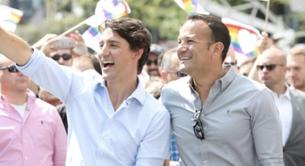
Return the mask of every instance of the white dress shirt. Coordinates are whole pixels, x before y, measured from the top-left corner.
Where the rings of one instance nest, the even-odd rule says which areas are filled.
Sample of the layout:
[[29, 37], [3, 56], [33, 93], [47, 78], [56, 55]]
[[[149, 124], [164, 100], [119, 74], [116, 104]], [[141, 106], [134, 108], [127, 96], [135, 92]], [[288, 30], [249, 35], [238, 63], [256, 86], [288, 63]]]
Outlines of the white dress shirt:
[[107, 88], [103, 79], [98, 73], [89, 70], [82, 73], [75, 72], [66, 67], [58, 65], [56, 62], [46, 57], [40, 51], [35, 50], [30, 61], [25, 65], [18, 68], [26, 75], [30, 76], [32, 80], [52, 93], [63, 101], [67, 107], [67, 113], [69, 125], [68, 140], [68, 146], [66, 166], [156, 166], [163, 165], [163, 160], [169, 157], [170, 129], [170, 119], [169, 114], [162, 104], [145, 91], [144, 88], [140, 82], [135, 90], [121, 105], [115, 112], [110, 99]]
[[291, 130], [292, 122], [292, 115], [293, 117], [292, 109], [291, 98], [287, 87], [286, 90], [284, 94], [278, 94], [274, 92], [273, 93], [274, 99], [279, 112], [279, 117], [281, 122], [282, 132], [282, 140], [283, 146], [285, 145], [287, 141]]

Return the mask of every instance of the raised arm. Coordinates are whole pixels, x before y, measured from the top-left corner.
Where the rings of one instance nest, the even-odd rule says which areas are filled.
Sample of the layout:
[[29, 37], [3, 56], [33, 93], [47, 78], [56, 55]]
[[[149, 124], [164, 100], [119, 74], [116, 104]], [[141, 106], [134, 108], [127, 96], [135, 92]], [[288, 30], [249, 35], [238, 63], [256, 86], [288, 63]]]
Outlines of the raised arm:
[[1, 40], [0, 49], [0, 53], [3, 54], [13, 61], [17, 63], [19, 65], [23, 65], [27, 63], [30, 58], [32, 54], [32, 52], [31, 48], [26, 41], [12, 33], [5, 30], [0, 26], [0, 42]]

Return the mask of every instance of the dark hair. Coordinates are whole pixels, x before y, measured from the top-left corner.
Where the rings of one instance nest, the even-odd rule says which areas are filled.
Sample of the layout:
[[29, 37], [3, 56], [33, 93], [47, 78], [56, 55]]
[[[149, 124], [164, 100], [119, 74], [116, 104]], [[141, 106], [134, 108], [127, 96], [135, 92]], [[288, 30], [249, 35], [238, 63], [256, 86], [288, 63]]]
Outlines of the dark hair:
[[230, 38], [229, 32], [225, 24], [222, 22], [220, 17], [215, 16], [211, 15], [198, 14], [195, 14], [188, 16], [188, 20], [200, 20], [204, 21], [208, 25], [212, 32], [212, 36], [214, 41], [223, 43], [224, 47], [224, 49], [222, 53], [222, 61], [224, 61], [226, 57], [230, 44], [231, 39]]
[[149, 51], [150, 53], [151, 37], [152, 39], [151, 34], [149, 31], [140, 20], [135, 19], [131, 18], [128, 18], [124, 17], [126, 18], [121, 18], [108, 21], [106, 23], [105, 27], [111, 29], [116, 32], [129, 43], [129, 46], [131, 50], [136, 51], [140, 49], [144, 50], [143, 54], [138, 63], [138, 74], [140, 74], [145, 63], [148, 57]]

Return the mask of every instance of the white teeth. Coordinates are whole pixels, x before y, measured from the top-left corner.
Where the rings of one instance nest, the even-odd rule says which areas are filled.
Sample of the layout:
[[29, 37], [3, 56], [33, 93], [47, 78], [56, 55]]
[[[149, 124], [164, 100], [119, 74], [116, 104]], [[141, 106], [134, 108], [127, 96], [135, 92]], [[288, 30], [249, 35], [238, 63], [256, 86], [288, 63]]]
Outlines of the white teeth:
[[102, 63], [104, 67], [106, 67], [110, 65], [114, 65], [114, 62], [104, 62]]
[[188, 57], [181, 57], [180, 60], [190, 60], [192, 58]]

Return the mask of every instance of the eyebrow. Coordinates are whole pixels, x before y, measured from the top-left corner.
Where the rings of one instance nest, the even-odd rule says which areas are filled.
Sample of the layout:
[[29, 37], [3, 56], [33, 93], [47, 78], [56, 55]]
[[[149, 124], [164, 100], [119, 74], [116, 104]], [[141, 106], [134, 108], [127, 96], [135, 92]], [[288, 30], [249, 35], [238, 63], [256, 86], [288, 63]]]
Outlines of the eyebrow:
[[120, 44], [120, 42], [115, 40], [107, 40], [105, 41], [107, 42], [103, 41], [98, 42], [101, 44], [101, 43], [105, 43], [108, 42], [106, 43], [116, 44]]

